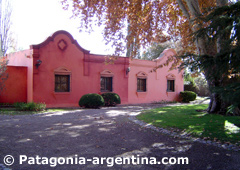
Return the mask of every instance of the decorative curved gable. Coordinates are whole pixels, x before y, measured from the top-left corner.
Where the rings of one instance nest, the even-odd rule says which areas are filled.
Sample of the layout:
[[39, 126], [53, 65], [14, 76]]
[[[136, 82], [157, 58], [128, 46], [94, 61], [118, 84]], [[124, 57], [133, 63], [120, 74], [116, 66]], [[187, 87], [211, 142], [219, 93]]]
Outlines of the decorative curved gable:
[[139, 78], [146, 78], [148, 76], [145, 72], [141, 71], [139, 72], [138, 72], [136, 76]]
[[[52, 41], [54, 41], [55, 37], [60, 34], [64, 34], [65, 35], [70, 39], [71, 43], [75, 45], [78, 49], [87, 54], [88, 54], [91, 52], [81, 47], [78, 43], [69, 32], [62, 30], [56, 32], [50, 36], [43, 42], [39, 44], [35, 45], [31, 45], [30, 48], [33, 49], [39, 49], [44, 46], [48, 44]], [[67, 46], [66, 42], [64, 40], [60, 40], [58, 43], [58, 46], [60, 50], [65, 50]]]
[[107, 70], [105, 70], [101, 72], [100, 73], [101, 76], [108, 77], [113, 77], [114, 75], [115, 74], [111, 71], [106, 69]]
[[169, 74], [165, 77], [169, 80], [173, 80], [177, 77], [173, 74]]

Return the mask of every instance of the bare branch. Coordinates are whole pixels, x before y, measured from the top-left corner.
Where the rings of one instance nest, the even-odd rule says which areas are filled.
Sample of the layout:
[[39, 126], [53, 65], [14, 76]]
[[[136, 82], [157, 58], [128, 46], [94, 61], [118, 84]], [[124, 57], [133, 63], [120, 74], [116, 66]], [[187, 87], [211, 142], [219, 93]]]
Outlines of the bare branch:
[[200, 12], [199, 4], [198, 0], [186, 0], [186, 2], [191, 14], [194, 18], [199, 17], [197, 16], [201, 15], [201, 10]]
[[218, 0], [216, 1], [217, 5], [218, 6], [220, 7], [226, 5], [228, 2], [228, 0]]
[[183, 2], [182, 0], [177, 0], [177, 2], [180, 8], [187, 19], [190, 19], [190, 15], [187, 8]]
[[12, 40], [11, 33], [10, 34], [11, 20], [12, 8], [10, 2], [7, 0], [1, 0], [0, 3], [0, 10], [1, 8], [0, 17], [0, 40], [1, 38], [0, 45], [0, 56], [5, 56], [7, 51], [9, 48], [10, 44]]

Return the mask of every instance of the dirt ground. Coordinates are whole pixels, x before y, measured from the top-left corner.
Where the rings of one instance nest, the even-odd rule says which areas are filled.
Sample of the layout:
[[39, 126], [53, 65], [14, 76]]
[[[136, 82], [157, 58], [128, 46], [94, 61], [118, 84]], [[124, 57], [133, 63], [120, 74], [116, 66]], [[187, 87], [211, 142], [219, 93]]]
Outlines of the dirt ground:
[[[158, 105], [145, 105], [143, 106], [123, 106], [111, 108], [91, 109], [58, 112], [43, 114], [14, 116], [0, 115], [0, 169], [4, 169], [3, 165], [7, 168], [14, 170], [31, 170], [56, 169], [60, 170], [67, 169], [67, 170], [74, 169], [138, 169], [146, 170], [159, 169], [200, 170], [213, 169], [224, 170], [228, 169], [235, 170], [240, 170], [240, 153], [235, 151], [230, 151], [209, 145], [191, 141], [186, 139], [174, 138], [140, 126], [129, 120], [129, 117], [138, 114], [141, 110], [153, 107], [158, 107]], [[160, 161], [165, 157], [173, 157], [177, 158], [182, 157], [188, 157], [190, 163], [182, 165], [180, 164], [170, 165], [158, 164], [154, 165], [145, 163], [138, 165], [129, 164], [119, 165], [115, 164], [111, 167], [110, 162], [105, 162], [101, 165], [96, 165], [91, 162], [87, 162], [83, 165], [75, 164], [71, 164], [57, 165], [51, 168], [49, 160], [48, 165], [36, 165], [37, 161], [35, 159], [35, 165], [30, 165], [26, 162], [32, 163], [29, 157], [37, 158], [37, 154], [40, 157], [59, 157], [64, 158], [69, 157], [73, 157], [78, 160], [78, 157], [83, 157], [89, 159], [96, 157], [102, 158], [117, 157], [125, 158], [134, 156], [139, 159], [143, 157], [149, 158], [153, 157]], [[4, 165], [4, 156], [11, 155], [14, 157], [14, 165], [8, 166]], [[19, 165], [20, 155], [26, 155], [28, 160]]]

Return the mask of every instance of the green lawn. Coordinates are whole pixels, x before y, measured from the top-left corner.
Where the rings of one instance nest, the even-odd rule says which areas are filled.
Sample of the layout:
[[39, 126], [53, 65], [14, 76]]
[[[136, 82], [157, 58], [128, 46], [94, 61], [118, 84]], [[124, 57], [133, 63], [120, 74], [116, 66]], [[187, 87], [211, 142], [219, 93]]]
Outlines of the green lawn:
[[193, 136], [200, 137], [206, 139], [210, 139], [216, 141], [227, 142], [236, 144], [240, 146], [240, 117], [232, 116], [224, 116], [220, 115], [208, 114], [204, 112], [195, 111], [198, 110], [202, 110], [206, 109], [208, 105], [203, 104], [199, 105], [192, 105], [172, 106], [159, 108], [146, 111], [142, 112], [137, 118], [145, 122], [153, 125], [158, 127], [162, 127], [166, 129], [169, 129], [177, 131], [180, 133], [186, 132], [191, 134]]

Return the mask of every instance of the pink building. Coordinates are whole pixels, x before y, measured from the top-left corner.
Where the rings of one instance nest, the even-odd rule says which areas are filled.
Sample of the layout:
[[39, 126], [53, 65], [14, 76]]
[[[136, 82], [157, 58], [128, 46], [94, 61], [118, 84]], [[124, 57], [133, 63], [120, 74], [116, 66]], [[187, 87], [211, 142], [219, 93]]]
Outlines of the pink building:
[[183, 90], [183, 74], [177, 70], [169, 71], [169, 67], [164, 67], [154, 72], [149, 72], [155, 67], [160, 64], [165, 62], [168, 56], [177, 54], [173, 49], [168, 49], [164, 51], [160, 58], [154, 61], [141, 60], [135, 59], [131, 60], [126, 57], [120, 57], [112, 64], [105, 64], [105, 56], [93, 54], [83, 48], [73, 39], [72, 35], [65, 31], [57, 31], [45, 41], [40, 44], [31, 46], [29, 50], [22, 51], [8, 55], [8, 78], [6, 82], [6, 87], [0, 98], [0, 103], [29, 102], [43, 102], [47, 104], [47, 107], [63, 107], [78, 106], [78, 102], [82, 95], [89, 93], [96, 93], [100, 94], [106, 92], [116, 92], [121, 98], [122, 105], [123, 104], [150, 103], [154, 101], [159, 101], [164, 100], [169, 101], [178, 100], [179, 93]]

